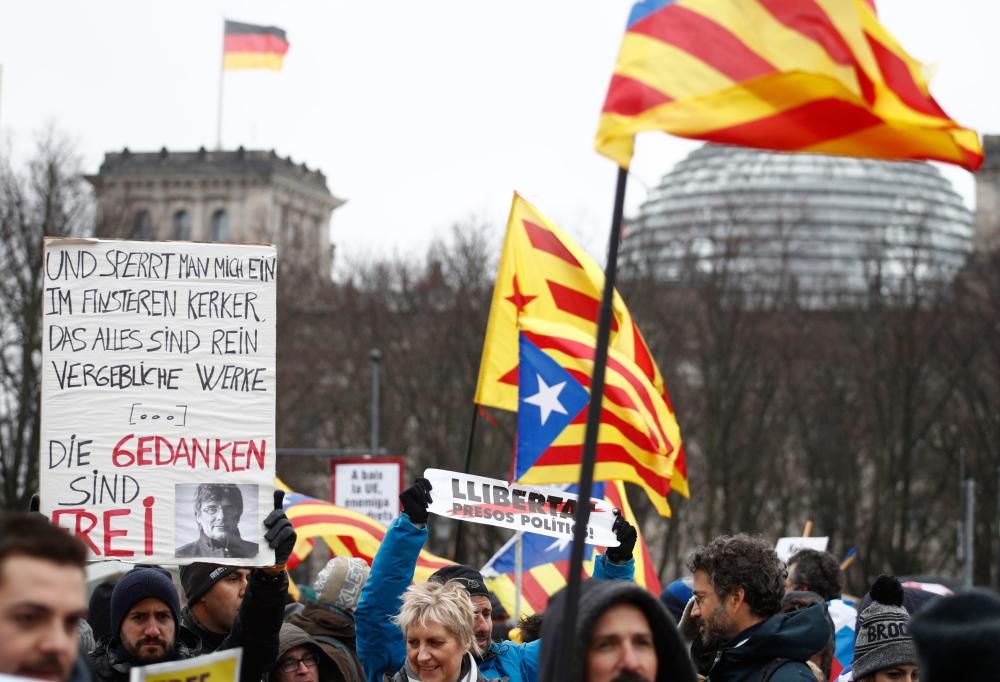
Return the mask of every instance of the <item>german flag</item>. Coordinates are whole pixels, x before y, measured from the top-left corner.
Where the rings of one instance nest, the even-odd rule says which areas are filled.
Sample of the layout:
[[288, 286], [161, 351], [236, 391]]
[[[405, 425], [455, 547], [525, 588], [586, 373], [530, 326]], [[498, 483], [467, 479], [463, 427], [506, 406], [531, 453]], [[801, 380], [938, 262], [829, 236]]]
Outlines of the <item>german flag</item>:
[[266, 69], [281, 70], [283, 63], [283, 58], [289, 47], [285, 31], [273, 26], [263, 26], [225, 20], [223, 70]]

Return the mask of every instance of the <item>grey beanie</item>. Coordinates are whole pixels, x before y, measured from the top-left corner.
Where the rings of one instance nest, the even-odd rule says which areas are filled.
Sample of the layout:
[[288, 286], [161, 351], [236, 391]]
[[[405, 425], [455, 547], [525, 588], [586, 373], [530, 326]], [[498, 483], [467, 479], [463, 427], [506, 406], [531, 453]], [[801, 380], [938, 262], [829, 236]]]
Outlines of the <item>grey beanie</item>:
[[871, 587], [872, 603], [858, 617], [856, 628], [856, 639], [852, 669], [854, 679], [860, 679], [886, 668], [907, 664], [917, 665], [916, 649], [909, 631], [909, 615], [903, 606], [903, 588], [894, 576], [881, 575]]

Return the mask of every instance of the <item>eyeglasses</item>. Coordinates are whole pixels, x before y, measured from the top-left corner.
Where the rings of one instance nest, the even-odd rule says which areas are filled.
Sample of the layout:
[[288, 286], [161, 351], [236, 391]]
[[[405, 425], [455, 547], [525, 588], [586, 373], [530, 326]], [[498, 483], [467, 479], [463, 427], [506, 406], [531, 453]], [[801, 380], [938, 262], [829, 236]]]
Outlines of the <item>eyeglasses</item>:
[[211, 516], [215, 516], [221, 511], [224, 516], [230, 516], [236, 514], [236, 507], [232, 505], [223, 505], [210, 504], [201, 506], [201, 511], [206, 514]]
[[300, 663], [304, 664], [307, 668], [312, 668], [317, 666], [318, 660], [315, 654], [311, 653], [307, 653], [300, 658], [286, 658], [279, 662], [278, 666], [280, 671], [287, 673], [296, 671]]

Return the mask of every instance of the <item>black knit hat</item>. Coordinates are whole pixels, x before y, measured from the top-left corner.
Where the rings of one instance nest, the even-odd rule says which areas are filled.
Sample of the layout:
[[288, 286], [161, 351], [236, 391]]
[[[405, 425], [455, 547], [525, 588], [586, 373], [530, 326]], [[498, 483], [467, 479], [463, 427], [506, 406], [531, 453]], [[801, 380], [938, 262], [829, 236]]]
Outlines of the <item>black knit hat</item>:
[[936, 600], [914, 616], [911, 628], [920, 660], [920, 682], [967, 682], [996, 679], [1000, 665], [1000, 598], [994, 593], [980, 588]]
[[468, 592], [470, 596], [479, 596], [490, 597], [489, 591], [480, 572], [467, 565], [456, 564], [443, 567], [430, 576], [429, 580], [440, 583], [444, 583], [454, 580], [459, 582]]
[[193, 605], [202, 596], [217, 582], [229, 574], [239, 569], [239, 566], [223, 565], [197, 562], [180, 567], [180, 574], [181, 582], [188, 605]]
[[871, 587], [872, 604], [859, 614], [856, 625], [856, 640], [852, 667], [854, 679], [860, 679], [886, 668], [900, 665], [917, 663], [916, 649], [909, 633], [909, 615], [903, 606], [903, 588], [894, 576], [881, 575]]
[[115, 586], [111, 596], [111, 618], [112, 632], [115, 637], [120, 636], [121, 623], [134, 605], [147, 598], [158, 598], [170, 608], [176, 624], [180, 623], [180, 607], [178, 594], [169, 574], [164, 568], [150, 566], [135, 567], [123, 576]]

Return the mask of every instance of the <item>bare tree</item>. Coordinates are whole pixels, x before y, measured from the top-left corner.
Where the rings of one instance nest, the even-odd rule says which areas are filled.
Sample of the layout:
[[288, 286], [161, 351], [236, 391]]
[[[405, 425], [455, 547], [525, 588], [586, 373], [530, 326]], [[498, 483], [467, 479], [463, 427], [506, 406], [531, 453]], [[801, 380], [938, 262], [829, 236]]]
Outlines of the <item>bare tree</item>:
[[6, 509], [25, 509], [30, 495], [37, 490], [40, 429], [40, 366], [42, 346], [43, 291], [42, 259], [43, 237], [81, 235], [87, 227], [92, 207], [92, 197], [80, 171], [80, 162], [71, 145], [51, 129], [39, 139], [34, 154], [23, 169], [12, 168], [8, 154], [0, 163], [0, 505]]

